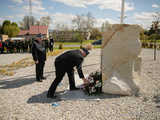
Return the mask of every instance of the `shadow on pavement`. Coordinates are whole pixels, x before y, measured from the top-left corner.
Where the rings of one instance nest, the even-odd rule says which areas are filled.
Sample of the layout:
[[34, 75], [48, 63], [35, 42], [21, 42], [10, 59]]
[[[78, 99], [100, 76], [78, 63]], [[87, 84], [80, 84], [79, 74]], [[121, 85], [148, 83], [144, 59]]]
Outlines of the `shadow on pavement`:
[[89, 100], [93, 101], [103, 99], [118, 98], [123, 97], [119, 95], [115, 95], [107, 94], [103, 93], [99, 95], [92, 95], [90, 96], [85, 94], [82, 90], [72, 91], [67, 90], [65, 91], [56, 92], [56, 94], [58, 97], [57, 99], [53, 99], [45, 97], [47, 96], [47, 91], [44, 92], [40, 94], [33, 96], [32, 97], [28, 99], [27, 103], [49, 103], [62, 101], [75, 100], [84, 100], [91, 101]]
[[154, 102], [158, 105], [155, 107], [160, 108], [160, 95], [156, 95], [158, 96], [154, 96]]
[[13, 79], [9, 81], [8, 80], [4, 80], [0, 81], [0, 89], [10, 89], [22, 87], [22, 86], [31, 84], [36, 81], [35, 78], [36, 77], [31, 77], [33, 78], [23, 78]]
[[[18, 77], [17, 76], [16, 79], [23, 79], [27, 77], [35, 77], [37, 75], [35, 74], [29, 74], [31, 75], [26, 75]], [[47, 77], [51, 75], [51, 73], [54, 73], [56, 71], [48, 71], [50, 72], [46, 72], [44, 73], [45, 77]], [[14, 75], [13, 77], [11, 78], [5, 79], [5, 81], [15, 80], [15, 78], [13, 78], [14, 77], [15, 77]]]

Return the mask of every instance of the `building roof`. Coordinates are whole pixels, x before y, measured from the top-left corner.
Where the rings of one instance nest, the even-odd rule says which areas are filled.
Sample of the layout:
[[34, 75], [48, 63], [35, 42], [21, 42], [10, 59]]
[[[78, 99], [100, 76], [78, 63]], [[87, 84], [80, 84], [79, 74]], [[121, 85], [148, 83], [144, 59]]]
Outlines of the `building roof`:
[[28, 34], [35, 35], [40, 33], [43, 34], [47, 34], [48, 30], [48, 26], [30, 26], [30, 29], [28, 30], [21, 30], [18, 35], [24, 35]]

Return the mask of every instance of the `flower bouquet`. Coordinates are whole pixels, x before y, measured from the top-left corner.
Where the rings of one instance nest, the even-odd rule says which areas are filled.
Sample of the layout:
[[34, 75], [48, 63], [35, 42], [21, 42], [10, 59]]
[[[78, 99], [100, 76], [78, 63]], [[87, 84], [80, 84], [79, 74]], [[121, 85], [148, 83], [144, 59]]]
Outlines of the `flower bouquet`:
[[87, 78], [87, 79], [89, 82], [86, 86], [85, 84], [84, 91], [85, 93], [91, 95], [95, 94], [99, 94], [102, 93], [102, 72], [98, 70], [94, 72], [93, 72], [90, 74], [89, 75]]

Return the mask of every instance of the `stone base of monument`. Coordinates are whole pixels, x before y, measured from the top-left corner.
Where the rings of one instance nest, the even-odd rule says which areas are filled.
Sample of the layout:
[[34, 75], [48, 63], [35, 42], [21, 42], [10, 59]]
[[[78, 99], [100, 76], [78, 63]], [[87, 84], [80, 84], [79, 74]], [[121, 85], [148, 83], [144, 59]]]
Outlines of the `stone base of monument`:
[[137, 62], [135, 61], [131, 61], [125, 64], [121, 64], [121, 66], [120, 66], [115, 70], [114, 71], [110, 77], [109, 79], [103, 81], [103, 91], [107, 93], [113, 94], [128, 95], [134, 95], [138, 94], [139, 90], [139, 83], [141, 79], [140, 74], [140, 69], [139, 65], [136, 65], [142, 63], [139, 60], [141, 60], [140, 57]]

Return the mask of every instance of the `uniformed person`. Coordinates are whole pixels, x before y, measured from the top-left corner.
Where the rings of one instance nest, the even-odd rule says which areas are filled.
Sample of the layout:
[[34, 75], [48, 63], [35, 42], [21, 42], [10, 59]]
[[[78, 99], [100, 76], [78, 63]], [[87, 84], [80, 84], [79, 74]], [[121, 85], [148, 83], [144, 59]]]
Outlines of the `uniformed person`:
[[70, 89], [71, 90], [76, 90], [78, 89], [75, 85], [74, 73], [74, 69], [72, 68], [76, 67], [80, 78], [83, 80], [84, 84], [88, 83], [88, 82], [85, 78], [82, 71], [82, 63], [84, 59], [84, 57], [85, 57], [89, 54], [88, 49], [84, 48], [83, 48], [79, 50], [71, 50], [64, 53], [59, 56], [55, 59], [56, 78], [55, 79], [51, 85], [48, 91], [47, 97], [49, 98], [53, 98], [53, 99], [57, 97], [55, 94], [56, 89], [58, 84], [60, 83], [63, 78], [66, 72], [68, 74]]
[[40, 34], [39, 33], [36, 37], [36, 38], [33, 43], [32, 48], [32, 55], [36, 65], [36, 80], [40, 82], [42, 82], [43, 79], [47, 79], [43, 76], [44, 67], [46, 59], [46, 52], [45, 48], [42, 44], [42, 35]]
[[50, 51], [53, 51], [54, 41], [52, 37], [49, 42], [49, 47]]

